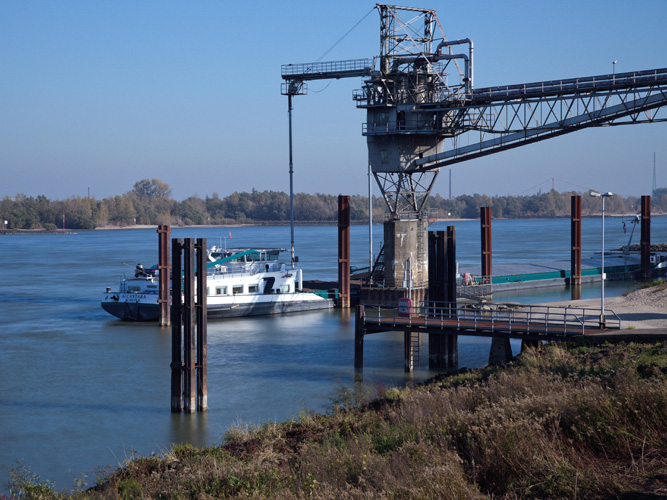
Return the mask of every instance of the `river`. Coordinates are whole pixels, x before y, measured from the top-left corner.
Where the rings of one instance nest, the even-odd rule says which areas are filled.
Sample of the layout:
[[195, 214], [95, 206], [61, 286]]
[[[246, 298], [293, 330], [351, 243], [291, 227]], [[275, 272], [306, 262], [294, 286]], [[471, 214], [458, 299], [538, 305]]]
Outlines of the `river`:
[[[21, 461], [43, 478], [55, 482], [57, 489], [69, 489], [81, 478], [94, 485], [98, 472], [108, 466], [116, 467], [132, 456], [162, 453], [173, 443], [186, 442], [199, 445], [220, 443], [228, 427], [297, 417], [301, 410], [326, 411], [331, 405], [337, 389], [353, 380], [353, 314], [334, 310], [283, 316], [212, 321], [208, 324], [208, 413], [188, 415], [170, 413], [170, 329], [150, 324], [120, 323], [101, 309], [100, 298], [106, 286], [116, 287], [121, 272], [131, 273], [136, 264], [154, 265], [157, 259], [157, 236], [155, 228], [82, 232], [68, 235], [0, 235], [0, 303], [3, 314], [0, 340], [0, 492], [7, 491], [8, 469]], [[501, 263], [569, 259], [569, 219], [493, 221], [493, 263]], [[402, 334], [371, 335], [365, 340], [364, 377], [373, 385], [403, 384], [431, 377], [425, 362], [427, 345], [422, 346], [422, 362], [412, 375], [403, 373]], [[336, 280], [337, 258], [337, 226], [297, 226], [295, 247], [306, 279]], [[289, 227], [247, 227], [223, 228], [174, 228], [171, 237], [208, 238], [208, 245], [289, 247]], [[480, 221], [455, 221], [460, 266], [480, 264]], [[459, 337], [459, 367], [478, 367], [487, 363], [489, 339]], [[531, 302], [569, 298], [567, 290], [552, 288], [496, 295], [496, 300]], [[367, 226], [351, 226], [351, 264], [365, 267], [369, 258]], [[583, 257], [600, 250], [600, 218], [583, 219]], [[619, 218], [606, 218], [606, 248], [617, 248], [628, 242]], [[652, 242], [667, 242], [667, 217], [653, 218]], [[634, 284], [607, 282], [608, 296], [620, 294]], [[599, 297], [599, 284], [583, 288], [582, 298]], [[374, 226], [374, 252], [381, 248], [382, 225]], [[449, 223], [438, 222], [430, 228], [444, 230]], [[634, 242], [640, 241], [638, 227]]]

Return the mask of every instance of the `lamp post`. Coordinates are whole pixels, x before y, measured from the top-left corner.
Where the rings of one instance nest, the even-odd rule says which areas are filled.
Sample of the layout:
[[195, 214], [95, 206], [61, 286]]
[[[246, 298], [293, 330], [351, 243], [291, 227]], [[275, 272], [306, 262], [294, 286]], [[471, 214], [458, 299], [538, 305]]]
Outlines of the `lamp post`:
[[602, 193], [594, 192], [590, 192], [590, 196], [595, 197], [600, 197], [602, 200], [602, 229], [601, 233], [602, 237], [601, 248], [601, 308], [599, 322], [600, 328], [604, 328], [606, 324], [604, 309], [604, 299], [605, 295], [604, 290], [605, 275], [604, 264], [604, 258], [605, 252], [604, 248], [605, 238], [604, 226], [605, 204], [605, 199], [612, 196], [611, 192]]
[[619, 60], [615, 60], [612, 62], [613, 78], [613, 83], [615, 83], [615, 66], [618, 61]]

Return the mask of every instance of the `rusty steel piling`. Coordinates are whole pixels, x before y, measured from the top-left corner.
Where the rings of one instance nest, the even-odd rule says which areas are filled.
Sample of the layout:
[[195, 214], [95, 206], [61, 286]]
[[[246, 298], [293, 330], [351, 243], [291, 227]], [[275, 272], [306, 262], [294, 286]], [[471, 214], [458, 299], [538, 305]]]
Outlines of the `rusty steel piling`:
[[207, 378], [206, 281], [206, 239], [197, 239], [196, 243], [191, 237], [184, 240], [172, 239], [172, 295], [172, 321], [171, 406], [172, 412], [184, 411], [188, 413], [207, 410]]
[[196, 301], [195, 305], [196, 313], [197, 336], [196, 343], [196, 373], [197, 390], [196, 399], [197, 411], [207, 411], [207, 299], [207, 276], [206, 272], [207, 258], [207, 246], [206, 239], [199, 238], [196, 241], [195, 247], [196, 251], [196, 277], [197, 281], [196, 290]]
[[640, 243], [641, 265], [641, 279], [645, 281], [649, 281], [651, 274], [650, 250], [651, 242], [651, 196], [645, 195], [641, 195], [641, 236]]
[[[429, 278], [429, 303], [454, 304], [451, 310], [456, 311], [456, 236], [454, 226], [448, 226], [446, 231], [429, 231], [428, 246]], [[456, 366], [458, 362], [458, 347], [456, 334], [429, 333], [429, 368], [434, 369]]]
[[337, 304], [338, 308], [350, 308], [350, 196], [340, 195], [338, 197], [338, 280], [340, 288]]
[[582, 252], [581, 235], [581, 196], [576, 195], [571, 197], [571, 265], [570, 280], [571, 296], [572, 300], [578, 300], [581, 296], [581, 277], [582, 265], [581, 256]]
[[182, 375], [183, 365], [182, 334], [183, 306], [181, 298], [182, 294], [182, 281], [180, 277], [182, 274], [182, 240], [176, 239], [172, 239], [172, 294], [174, 298], [172, 302], [171, 315], [172, 337], [171, 387], [171, 412], [182, 412]]
[[482, 258], [481, 269], [483, 284], [492, 284], [492, 254], [491, 231], [491, 207], [480, 207], [481, 236]]
[[170, 248], [169, 240], [171, 232], [169, 225], [159, 225], [157, 230], [158, 236], [158, 261], [159, 283], [159, 295], [158, 302], [160, 306], [159, 326], [171, 326], [170, 307], [170, 292], [169, 288], [170, 278], [170, 271], [171, 267], [169, 262]]

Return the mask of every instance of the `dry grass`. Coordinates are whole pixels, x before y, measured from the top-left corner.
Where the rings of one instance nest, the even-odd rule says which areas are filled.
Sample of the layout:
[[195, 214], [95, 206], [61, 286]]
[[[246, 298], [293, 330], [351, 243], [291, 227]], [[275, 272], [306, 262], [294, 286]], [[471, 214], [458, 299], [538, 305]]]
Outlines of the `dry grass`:
[[384, 396], [357, 408], [337, 405], [330, 415], [304, 414], [299, 420], [266, 424], [257, 428], [238, 427], [229, 431], [223, 445], [203, 449], [179, 444], [162, 457], [137, 458], [103, 477], [94, 489], [71, 494], [72, 498], [189, 498], [196, 499], [219, 498], [351, 499], [600, 498], [645, 494], [667, 495], [667, 365], [667, 344], [568, 349], [555, 345], [523, 354], [515, 363], [504, 368], [467, 371], [412, 388], [383, 390]]

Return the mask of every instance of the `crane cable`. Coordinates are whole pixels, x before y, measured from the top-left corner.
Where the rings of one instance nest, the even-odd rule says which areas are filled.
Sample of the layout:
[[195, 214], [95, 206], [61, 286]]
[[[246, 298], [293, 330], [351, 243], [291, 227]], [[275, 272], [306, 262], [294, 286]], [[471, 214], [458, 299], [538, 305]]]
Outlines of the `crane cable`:
[[327, 55], [344, 39], [372, 12], [377, 8], [374, 7], [367, 13], [355, 24], [341, 37], [328, 49], [314, 62], [319, 62]]

